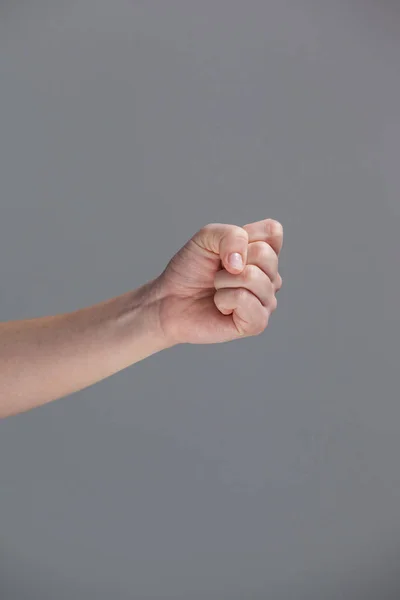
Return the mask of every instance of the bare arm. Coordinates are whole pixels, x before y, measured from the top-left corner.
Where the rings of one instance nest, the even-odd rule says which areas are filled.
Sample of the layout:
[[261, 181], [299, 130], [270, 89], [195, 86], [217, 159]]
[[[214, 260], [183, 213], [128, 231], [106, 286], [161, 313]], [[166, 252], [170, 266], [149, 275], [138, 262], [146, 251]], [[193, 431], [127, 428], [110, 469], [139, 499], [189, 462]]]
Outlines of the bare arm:
[[258, 335], [263, 332], [277, 306], [276, 293], [282, 286], [282, 279], [278, 271], [278, 256], [282, 247], [283, 233], [281, 224], [268, 218], [242, 227], [226, 224], [209, 224], [194, 235], [169, 262], [161, 275], [134, 291], [71, 313], [25, 320], [0, 323], [0, 418], [25, 411], [85, 388], [161, 350], [181, 343], [200, 344], [221, 343], [248, 336]]
[[0, 418], [19, 413], [83, 389], [169, 346], [160, 329], [156, 302], [150, 293], [151, 285], [147, 284], [136, 290], [98, 304], [67, 314], [0, 323]]

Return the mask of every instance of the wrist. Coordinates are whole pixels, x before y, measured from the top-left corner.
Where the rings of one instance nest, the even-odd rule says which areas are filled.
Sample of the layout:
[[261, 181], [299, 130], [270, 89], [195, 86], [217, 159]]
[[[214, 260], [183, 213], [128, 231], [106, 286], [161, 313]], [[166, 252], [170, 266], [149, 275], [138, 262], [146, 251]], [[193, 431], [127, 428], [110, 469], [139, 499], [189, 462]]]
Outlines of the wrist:
[[154, 279], [136, 289], [121, 297], [122, 303], [122, 311], [119, 319], [121, 326], [121, 331], [125, 332], [135, 342], [135, 346], [141, 354], [149, 355], [176, 345], [168, 335], [161, 318], [161, 313], [163, 301], [163, 297], [160, 284], [158, 280]]

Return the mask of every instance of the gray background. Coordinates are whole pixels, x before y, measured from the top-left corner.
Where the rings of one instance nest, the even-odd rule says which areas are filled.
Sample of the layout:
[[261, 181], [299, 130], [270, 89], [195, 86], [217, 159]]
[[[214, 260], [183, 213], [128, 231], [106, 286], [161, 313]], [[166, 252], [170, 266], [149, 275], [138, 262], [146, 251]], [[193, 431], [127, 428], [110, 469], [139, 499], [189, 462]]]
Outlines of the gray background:
[[0, 0], [0, 190], [1, 319], [8, 320], [69, 311], [123, 293], [158, 275], [171, 257], [204, 223], [219, 221], [241, 224], [271, 216], [283, 222], [286, 236], [281, 266], [284, 283], [277, 311], [264, 335], [225, 345], [178, 347], [154, 356], [78, 394], [0, 423], [0, 595], [2, 599], [294, 600], [399, 598], [400, 592], [400, 334], [400, 9], [396, 1], [318, 0], [221, 1], [215, 0]]

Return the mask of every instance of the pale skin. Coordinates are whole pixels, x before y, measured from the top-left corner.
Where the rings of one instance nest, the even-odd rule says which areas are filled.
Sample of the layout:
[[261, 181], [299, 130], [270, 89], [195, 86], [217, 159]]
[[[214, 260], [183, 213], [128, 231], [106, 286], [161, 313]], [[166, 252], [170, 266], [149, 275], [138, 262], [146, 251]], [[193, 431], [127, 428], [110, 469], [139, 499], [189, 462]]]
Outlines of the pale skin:
[[[214, 223], [203, 227], [174, 256], [160, 275], [137, 289], [86, 308], [64, 314], [0, 323], [0, 419], [17, 414], [84, 389], [159, 351], [181, 344], [213, 344], [261, 334], [266, 328], [270, 317], [277, 307], [276, 294], [283, 284], [278, 269], [278, 263], [283, 241], [283, 232], [281, 224], [271, 218], [242, 226]], [[229, 262], [232, 255], [243, 257], [243, 266]]]

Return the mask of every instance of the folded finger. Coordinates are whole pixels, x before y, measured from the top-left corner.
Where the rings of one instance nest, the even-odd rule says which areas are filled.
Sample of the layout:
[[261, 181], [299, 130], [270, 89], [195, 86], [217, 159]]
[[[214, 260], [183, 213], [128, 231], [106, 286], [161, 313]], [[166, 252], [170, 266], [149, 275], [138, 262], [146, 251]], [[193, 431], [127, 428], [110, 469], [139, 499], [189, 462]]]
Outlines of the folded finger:
[[275, 288], [269, 277], [258, 267], [254, 265], [246, 265], [245, 269], [240, 274], [234, 275], [229, 273], [225, 270], [218, 271], [215, 276], [214, 285], [216, 290], [227, 288], [243, 288], [253, 293], [259, 300], [263, 306], [275, 311], [276, 305], [275, 292]]
[[272, 219], [266, 219], [245, 225], [243, 228], [248, 234], [249, 238], [249, 243], [259, 241], [266, 242], [271, 246], [278, 256], [282, 248], [283, 242], [283, 230], [282, 226], [279, 222]]

